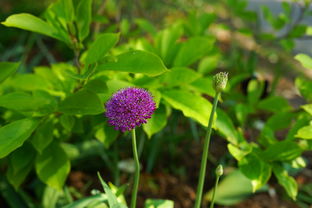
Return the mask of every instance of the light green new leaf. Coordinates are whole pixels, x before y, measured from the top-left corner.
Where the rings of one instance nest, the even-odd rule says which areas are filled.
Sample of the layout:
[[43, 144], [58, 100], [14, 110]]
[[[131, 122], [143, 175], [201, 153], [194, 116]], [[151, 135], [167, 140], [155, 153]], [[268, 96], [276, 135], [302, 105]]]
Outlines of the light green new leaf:
[[160, 58], [152, 53], [144, 51], [134, 50], [135, 51], [130, 51], [117, 56], [115, 61], [99, 64], [96, 69], [99, 71], [101, 70], [105, 70], [120, 71], [134, 73], [142, 73], [150, 76], [154, 76], [159, 75], [167, 71], [168, 71], [166, 67]]
[[143, 125], [143, 128], [146, 133], [150, 139], [155, 133], [156, 133], [162, 130], [166, 125], [167, 121], [166, 110], [164, 106], [162, 105], [160, 105], [158, 109], [154, 112], [151, 119], [149, 119], [147, 123]]
[[174, 202], [170, 200], [153, 199], [147, 199], [145, 202], [144, 208], [174, 208]]
[[4, 126], [0, 128], [0, 158], [4, 157], [22, 145], [27, 138], [28, 138], [38, 125], [38, 121], [34, 119], [30, 119], [26, 118], [27, 119], [18, 120]]
[[213, 38], [205, 37], [192, 37], [185, 42], [180, 49], [174, 61], [174, 66], [187, 66], [193, 63], [203, 56], [207, 54], [212, 48], [215, 41]]
[[8, 169], [6, 175], [8, 179], [9, 182], [13, 185], [16, 190], [25, 179], [29, 172], [31, 171], [34, 158], [35, 158], [36, 152], [33, 147], [30, 144], [26, 143], [20, 148], [19, 148], [11, 154], [10, 153], [9, 160], [9, 164]]
[[193, 94], [189, 92], [178, 90], [170, 90], [168, 91], [164, 91], [162, 92], [162, 96], [166, 102], [167, 102], [174, 108], [182, 111], [185, 116], [188, 117], [192, 118], [197, 121], [201, 124], [205, 126], [209, 125], [208, 124], [208, 121], [212, 107], [211, 103], [203, 97]]
[[96, 139], [97, 139], [104, 144], [105, 148], [109, 148], [112, 143], [114, 142], [118, 135], [118, 131], [117, 131], [111, 126], [107, 125], [107, 121], [106, 123], [102, 125], [96, 130], [95, 135]]
[[88, 64], [92, 64], [97, 62], [104, 58], [105, 54], [113, 47], [115, 46], [119, 39], [119, 34], [113, 33], [103, 33], [105, 34], [100, 34], [92, 44], [91, 44], [89, 49], [88, 50], [85, 62], [88, 66]]
[[312, 115], [312, 104], [307, 104], [305, 105], [301, 105], [301, 109], [302, 108], [311, 115]]
[[17, 69], [19, 65], [19, 63], [9, 62], [0, 62], [0, 83], [2, 82], [10, 76], [15, 72], [16, 72]]
[[289, 176], [286, 170], [282, 167], [278, 165], [274, 165], [273, 168], [274, 175], [275, 175], [278, 180], [278, 183], [283, 186], [289, 196], [294, 200], [296, 200], [296, 198], [298, 191], [298, 186], [296, 181], [293, 177]]
[[301, 128], [300, 128], [295, 136], [296, 137], [304, 139], [312, 139], [312, 125], [307, 125], [309, 126], [305, 126]]
[[62, 112], [69, 115], [74, 115], [78, 114], [85, 115], [94, 115], [102, 113], [104, 110], [104, 106], [99, 97], [94, 93], [88, 90], [84, 89], [66, 97], [60, 104], [59, 107], [60, 112]]
[[241, 160], [239, 162], [239, 167], [241, 171], [246, 177], [250, 179], [253, 187], [253, 192], [254, 192], [266, 184], [269, 179], [271, 175], [271, 167], [266, 163], [260, 159], [257, 155], [253, 154], [249, 154]]
[[54, 38], [67, 42], [60, 36], [58, 34], [57, 30], [49, 24], [43, 20], [37, 17], [27, 13], [22, 13], [20, 14], [15, 14], [8, 17], [2, 24], [8, 27], [14, 27], [34, 32], [38, 33]]
[[299, 54], [295, 56], [295, 59], [299, 61], [304, 67], [308, 69], [312, 69], [312, 58], [309, 56], [305, 54]]
[[64, 184], [67, 176], [70, 171], [70, 162], [66, 154], [58, 142], [52, 142], [42, 153], [42, 154], [37, 156], [36, 161], [36, 171], [38, 176], [43, 182], [52, 187], [60, 191], [61, 191]]

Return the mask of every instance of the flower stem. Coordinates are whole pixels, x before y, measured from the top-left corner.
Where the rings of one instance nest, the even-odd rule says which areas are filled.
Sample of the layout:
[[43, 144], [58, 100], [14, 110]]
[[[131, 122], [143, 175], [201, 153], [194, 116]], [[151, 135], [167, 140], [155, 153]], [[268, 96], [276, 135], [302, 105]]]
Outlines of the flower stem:
[[136, 140], [136, 136], [135, 129], [133, 129], [132, 132], [132, 144], [133, 154], [135, 162], [135, 170], [134, 181], [132, 193], [131, 202], [131, 208], [136, 208], [137, 195], [139, 182], [140, 174], [140, 166], [137, 149]]
[[214, 206], [214, 204], [215, 196], [218, 184], [220, 177], [220, 175], [217, 175], [217, 176], [214, 189], [213, 190], [211, 201], [210, 208], [213, 208]]
[[206, 136], [204, 142], [204, 147], [202, 156], [201, 163], [199, 178], [196, 195], [195, 206], [195, 208], [200, 208], [202, 199], [203, 188], [205, 179], [206, 169], [210, 140], [214, 115], [216, 111], [217, 106], [219, 97], [221, 92], [216, 92], [213, 103], [212, 109], [209, 120]]

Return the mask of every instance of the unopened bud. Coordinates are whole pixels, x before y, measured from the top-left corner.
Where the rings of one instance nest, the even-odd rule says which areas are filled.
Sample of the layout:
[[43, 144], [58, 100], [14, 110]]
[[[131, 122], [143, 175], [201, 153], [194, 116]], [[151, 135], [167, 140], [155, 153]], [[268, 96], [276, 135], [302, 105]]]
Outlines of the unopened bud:
[[217, 92], [222, 92], [226, 87], [228, 79], [228, 73], [226, 72], [220, 72], [216, 74], [213, 78], [213, 87], [216, 91]]
[[223, 174], [223, 166], [220, 164], [219, 164], [216, 169], [215, 172], [217, 176], [222, 176]]

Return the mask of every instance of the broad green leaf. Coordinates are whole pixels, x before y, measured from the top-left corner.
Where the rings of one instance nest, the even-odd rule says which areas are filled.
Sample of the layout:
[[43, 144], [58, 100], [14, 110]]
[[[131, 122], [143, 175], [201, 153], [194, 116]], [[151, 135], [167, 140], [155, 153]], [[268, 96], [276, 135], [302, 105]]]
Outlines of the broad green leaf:
[[166, 125], [167, 121], [166, 110], [164, 106], [162, 105], [161, 104], [157, 110], [156, 108], [156, 110], [152, 116], [151, 119], [149, 119], [147, 123], [143, 125], [143, 128], [146, 133], [150, 139], [155, 133], [156, 133], [162, 130]]
[[276, 96], [271, 96], [269, 97], [264, 99], [259, 102], [257, 106], [260, 110], [261, 109], [276, 113], [283, 111], [288, 111], [292, 108], [291, 107], [286, 99], [282, 97]]
[[25, 118], [25, 119], [18, 120], [6, 125], [1, 127], [0, 130], [0, 158], [4, 157], [22, 145], [26, 139], [30, 136], [37, 126], [38, 124], [38, 120]]
[[31, 138], [31, 142], [35, 149], [41, 154], [44, 149], [51, 143], [53, 139], [53, 135], [54, 125], [52, 120], [46, 120], [39, 125], [34, 134]]
[[62, 189], [68, 174], [70, 171], [70, 162], [66, 154], [58, 142], [54, 141], [41, 153], [43, 154], [38, 155], [36, 159], [36, 171], [39, 178], [45, 183], [51, 187], [61, 191]]
[[96, 94], [88, 90], [83, 89], [67, 97], [60, 103], [59, 108], [60, 112], [62, 112], [68, 115], [74, 115], [78, 114], [85, 115], [94, 115], [102, 113], [104, 110], [104, 105]]
[[308, 69], [312, 69], [312, 58], [309, 56], [305, 54], [299, 54], [295, 56], [295, 59], [299, 61], [304, 67]]
[[92, 0], [80, 0], [77, 6], [76, 11], [76, 15], [77, 25], [79, 32], [79, 37], [80, 41], [83, 41], [89, 34], [90, 26], [92, 18]]
[[4, 84], [5, 84], [11, 87], [25, 91], [44, 90], [52, 89], [52, 85], [41, 77], [35, 74], [16, 74], [15, 76], [10, 79], [7, 80]]
[[277, 142], [271, 145], [263, 152], [262, 157], [264, 160], [271, 161], [286, 161], [294, 159], [301, 155], [301, 154], [303, 151], [297, 143], [293, 141], [279, 141], [281, 142]]
[[102, 125], [96, 130], [95, 135], [96, 139], [97, 139], [104, 144], [105, 148], [109, 148], [112, 143], [114, 142], [118, 135], [118, 131], [115, 130], [112, 126], [108, 126], [106, 121], [105, 124]]
[[181, 85], [190, 83], [194, 81], [200, 77], [200, 74], [188, 68], [182, 67], [174, 67], [168, 72], [162, 75], [162, 82], [168, 87], [181, 86]]
[[211, 72], [217, 68], [221, 56], [219, 54], [215, 54], [206, 57], [201, 60], [198, 67], [198, 71], [203, 74], [206, 74]]
[[247, 87], [248, 96], [247, 94], [249, 104], [251, 105], [255, 105], [259, 100], [262, 94], [264, 87], [264, 83], [257, 80], [250, 80]]
[[[91, 204], [93, 207], [101, 204], [107, 201], [107, 195], [105, 194], [97, 194], [97, 195], [86, 197], [83, 198], [63, 207], [64, 208], [91, 208]], [[103, 208], [108, 208], [107, 206], [103, 206]]]
[[30, 14], [24, 13], [20, 13], [22, 14], [15, 14], [8, 17], [2, 24], [8, 27], [14, 27], [34, 32], [38, 33], [58, 39], [62, 41], [69, 42], [59, 35], [57, 30], [49, 24], [41, 19], [37, 17]]
[[106, 93], [108, 90], [108, 88], [106, 84], [106, 79], [101, 78], [103, 77], [100, 77], [96, 78], [87, 82], [87, 84], [83, 87], [85, 88], [96, 93]]
[[225, 139], [231, 143], [235, 145], [238, 145], [243, 140], [234, 126], [234, 125], [231, 119], [225, 112], [220, 109], [217, 109], [217, 114], [218, 116], [216, 120], [215, 127], [223, 136], [224, 134]]
[[287, 172], [284, 168], [279, 165], [274, 165], [273, 168], [274, 175], [275, 175], [277, 179], [279, 184], [283, 186], [289, 196], [294, 200], [296, 200], [297, 195], [298, 191], [298, 187], [297, 183], [293, 177], [289, 176]]
[[152, 23], [151, 24], [148, 20], [140, 18], [140, 20], [138, 17], [136, 20], [135, 18], [135, 23], [143, 30], [152, 34], [156, 34], [157, 32], [157, 30]]
[[71, 131], [74, 126], [75, 122], [75, 117], [73, 116], [63, 114], [63, 115], [60, 116], [60, 120], [59, 120], [61, 125], [69, 132]]
[[181, 47], [174, 61], [174, 66], [188, 66], [196, 61], [200, 58], [205, 55], [211, 50], [213, 46], [215, 41], [213, 38], [205, 37], [193, 37], [189, 39], [181, 46]]
[[193, 94], [189, 92], [178, 90], [169, 90], [167, 91], [163, 91], [162, 94], [162, 98], [167, 102], [174, 108], [182, 111], [185, 116], [188, 117], [192, 118], [197, 121], [201, 124], [205, 126], [209, 125], [208, 124], [208, 121], [212, 107], [211, 103], [207, 100], [200, 96]]
[[10, 76], [15, 72], [16, 72], [17, 69], [19, 65], [19, 63], [9, 62], [0, 62], [0, 83], [2, 82]]
[[115, 46], [119, 39], [119, 34], [113, 33], [105, 33], [98, 35], [96, 39], [90, 46], [87, 53], [86, 59], [85, 61], [86, 65], [95, 63], [103, 59], [105, 55], [111, 48]]
[[9, 160], [9, 164], [8, 169], [6, 175], [8, 179], [8, 180], [14, 187], [16, 189], [20, 186], [25, 179], [29, 172], [31, 171], [32, 167], [33, 161], [35, 158], [36, 153], [32, 146], [30, 144], [26, 143], [21, 147], [19, 148], [11, 154], [10, 153]]
[[[289, 112], [278, 112], [272, 115], [266, 122], [265, 126], [270, 128], [274, 131], [283, 129], [288, 128], [291, 124], [291, 123], [294, 118], [295, 114], [291, 112], [287, 111]], [[284, 122], [281, 122], [282, 121]]]
[[13, 110], [22, 111], [37, 111], [37, 113], [46, 113], [51, 112], [55, 109], [56, 105], [56, 102], [53, 97], [52, 97], [44, 92], [36, 92], [32, 95], [22, 92], [14, 92], [12, 93], [0, 96], [0, 106], [6, 108]]
[[[251, 181], [238, 170], [235, 170], [224, 177], [224, 179], [220, 181], [216, 191], [215, 202], [218, 204], [227, 206], [236, 204], [242, 201], [252, 194], [252, 186]], [[212, 192], [214, 190], [210, 190], [209, 192], [205, 194], [204, 198], [207, 200], [211, 200]]]
[[117, 56], [115, 61], [105, 63], [97, 65], [97, 70], [105, 70], [120, 71], [134, 73], [142, 73], [150, 76], [154, 76], [159, 75], [167, 71], [167, 69], [160, 58], [157, 56], [149, 52], [134, 50], [136, 51], [130, 51]]
[[241, 171], [246, 177], [250, 179], [253, 187], [253, 192], [254, 192], [266, 184], [269, 179], [271, 175], [271, 168], [268, 164], [263, 161], [255, 154], [251, 153], [239, 161], [239, 167]]
[[305, 105], [301, 105], [301, 109], [302, 108], [311, 115], [312, 115], [312, 104], [307, 104]]
[[305, 126], [301, 128], [300, 128], [295, 136], [296, 137], [304, 139], [312, 139], [312, 125], [307, 125], [309, 126]]
[[296, 139], [296, 135], [299, 129], [305, 126], [309, 125], [309, 124], [311, 120], [311, 116], [305, 113], [301, 113], [295, 118], [295, 122], [288, 131], [287, 136], [285, 140], [294, 140]]
[[197, 79], [189, 85], [192, 88], [197, 91], [208, 95], [212, 97], [214, 97], [215, 93], [215, 90], [213, 89], [212, 78], [211, 78], [203, 77], [205, 78], [201, 78]]
[[153, 199], [147, 199], [145, 202], [144, 208], [174, 208], [174, 202], [170, 200]]

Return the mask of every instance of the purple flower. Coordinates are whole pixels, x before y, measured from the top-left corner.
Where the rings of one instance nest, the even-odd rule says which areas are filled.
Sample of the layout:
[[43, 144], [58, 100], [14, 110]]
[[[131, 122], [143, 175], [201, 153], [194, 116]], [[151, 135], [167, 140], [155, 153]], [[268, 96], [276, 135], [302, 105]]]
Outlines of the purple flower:
[[108, 119], [108, 123], [113, 126], [114, 126], [116, 130], [120, 130], [123, 132], [131, 130], [140, 125], [147, 122], [146, 119], [151, 118], [151, 116], [154, 112], [156, 108], [156, 105], [150, 93], [144, 89], [138, 88], [131, 87], [122, 89], [115, 93], [111, 98], [106, 104], [106, 112], [105, 114]]

